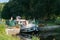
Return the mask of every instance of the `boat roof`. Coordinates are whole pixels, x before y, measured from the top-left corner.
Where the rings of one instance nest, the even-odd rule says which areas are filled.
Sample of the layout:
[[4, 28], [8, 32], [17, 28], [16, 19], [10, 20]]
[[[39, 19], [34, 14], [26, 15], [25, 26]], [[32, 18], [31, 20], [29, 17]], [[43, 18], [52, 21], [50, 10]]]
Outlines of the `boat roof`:
[[15, 20], [18, 21], [28, 21], [24, 19], [18, 19], [20, 20]]

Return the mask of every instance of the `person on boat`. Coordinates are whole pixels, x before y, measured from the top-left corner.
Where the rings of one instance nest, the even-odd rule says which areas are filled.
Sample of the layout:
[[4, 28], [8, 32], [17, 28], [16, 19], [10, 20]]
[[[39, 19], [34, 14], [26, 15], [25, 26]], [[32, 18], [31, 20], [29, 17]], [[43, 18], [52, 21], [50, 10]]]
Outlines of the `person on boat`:
[[16, 22], [13, 18], [12, 16], [11, 19], [6, 21], [6, 30], [5, 28], [6, 34], [15, 35], [19, 34], [20, 30], [19, 26], [16, 26]]
[[15, 20], [14, 22], [13, 18], [12, 16], [10, 20], [6, 20], [6, 27], [14, 27], [15, 25]]

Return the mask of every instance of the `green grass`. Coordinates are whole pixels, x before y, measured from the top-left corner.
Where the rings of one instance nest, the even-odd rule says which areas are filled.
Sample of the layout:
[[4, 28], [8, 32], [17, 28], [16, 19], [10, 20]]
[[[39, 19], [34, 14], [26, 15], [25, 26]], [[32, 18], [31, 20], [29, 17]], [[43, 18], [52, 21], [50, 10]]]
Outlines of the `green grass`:
[[4, 24], [0, 24], [0, 40], [19, 40], [19, 38], [11, 36], [12, 35], [7, 35], [5, 31], [5, 25]]
[[34, 37], [33, 35], [32, 40], [39, 40], [41, 39], [35, 36]]

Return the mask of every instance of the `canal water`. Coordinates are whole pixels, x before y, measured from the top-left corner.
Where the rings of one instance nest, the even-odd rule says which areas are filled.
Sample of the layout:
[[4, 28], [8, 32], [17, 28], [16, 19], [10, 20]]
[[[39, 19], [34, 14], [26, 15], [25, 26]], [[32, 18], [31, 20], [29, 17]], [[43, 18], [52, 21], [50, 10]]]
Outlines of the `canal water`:
[[[53, 26], [54, 27], [50, 26], [46, 28], [46, 27], [45, 27], [40, 30], [43, 30], [44, 29], [46, 31], [46, 30], [49, 30], [49, 31], [45, 32], [38, 31], [37, 34], [33, 34], [33, 33], [32, 34], [27, 34], [27, 33], [21, 33], [18, 35], [21, 38], [21, 40], [32, 40], [32, 37], [35, 36], [39, 38], [39, 40], [60, 40], [60, 33], [59, 30], [57, 30], [57, 29], [60, 29], [60, 26]], [[56, 29], [55, 31], [53, 29]], [[57, 36], [59, 36], [57, 39]], [[46, 39], [44, 39], [45, 37]], [[55, 32], [55, 31], [57, 31]], [[46, 30], [45, 29], [46, 29]], [[51, 31], [50, 30], [51, 30]], [[49, 37], [49, 38], [48, 38]], [[42, 38], [42, 39], [41, 38]], [[55, 39], [56, 38], [56, 39]]]

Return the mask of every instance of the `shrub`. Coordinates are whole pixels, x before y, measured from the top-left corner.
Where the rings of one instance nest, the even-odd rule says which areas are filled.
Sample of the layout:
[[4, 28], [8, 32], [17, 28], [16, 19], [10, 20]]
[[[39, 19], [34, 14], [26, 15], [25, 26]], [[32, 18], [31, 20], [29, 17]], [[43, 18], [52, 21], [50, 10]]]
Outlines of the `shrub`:
[[40, 38], [34, 36], [33, 35], [32, 40], [40, 40]]
[[55, 22], [56, 24], [60, 24], [60, 17], [57, 17]]

